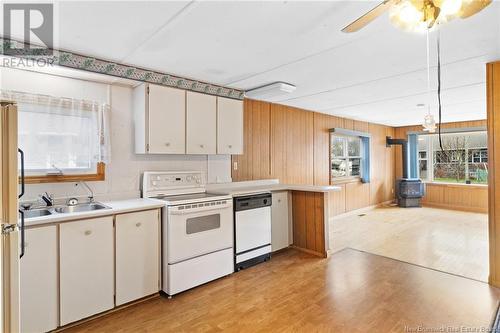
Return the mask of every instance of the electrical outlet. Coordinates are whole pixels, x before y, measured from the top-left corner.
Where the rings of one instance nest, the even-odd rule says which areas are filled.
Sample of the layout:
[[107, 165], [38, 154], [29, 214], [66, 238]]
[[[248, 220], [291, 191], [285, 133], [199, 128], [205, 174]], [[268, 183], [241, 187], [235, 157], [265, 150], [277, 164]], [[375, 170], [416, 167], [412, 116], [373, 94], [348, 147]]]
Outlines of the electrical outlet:
[[234, 162], [233, 165], [233, 170], [236, 170], [234, 171], [238, 170], [238, 162]]

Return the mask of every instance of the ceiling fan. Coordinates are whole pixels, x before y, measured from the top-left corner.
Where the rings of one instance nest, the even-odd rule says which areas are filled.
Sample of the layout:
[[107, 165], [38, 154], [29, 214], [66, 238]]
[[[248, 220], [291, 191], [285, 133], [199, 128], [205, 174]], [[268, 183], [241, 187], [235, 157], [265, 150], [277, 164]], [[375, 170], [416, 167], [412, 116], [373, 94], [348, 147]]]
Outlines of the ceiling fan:
[[493, 0], [386, 0], [341, 30], [347, 33], [355, 32], [359, 30], [387, 11], [389, 11], [389, 15], [392, 23], [399, 28], [407, 31], [424, 32], [433, 28], [440, 24], [447, 22], [458, 17], [463, 19], [474, 15], [482, 10], [490, 4]]

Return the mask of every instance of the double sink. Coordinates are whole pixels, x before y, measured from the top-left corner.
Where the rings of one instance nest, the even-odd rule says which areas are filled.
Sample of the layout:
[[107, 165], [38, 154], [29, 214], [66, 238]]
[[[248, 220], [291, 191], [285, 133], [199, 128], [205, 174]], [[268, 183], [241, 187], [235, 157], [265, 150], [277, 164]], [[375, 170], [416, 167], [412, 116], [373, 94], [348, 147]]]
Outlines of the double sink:
[[51, 215], [55, 214], [70, 213], [85, 212], [106, 209], [111, 209], [109, 207], [97, 202], [91, 202], [93, 203], [88, 203], [73, 205], [65, 205], [49, 207], [29, 209], [23, 211], [25, 218], [32, 218]]

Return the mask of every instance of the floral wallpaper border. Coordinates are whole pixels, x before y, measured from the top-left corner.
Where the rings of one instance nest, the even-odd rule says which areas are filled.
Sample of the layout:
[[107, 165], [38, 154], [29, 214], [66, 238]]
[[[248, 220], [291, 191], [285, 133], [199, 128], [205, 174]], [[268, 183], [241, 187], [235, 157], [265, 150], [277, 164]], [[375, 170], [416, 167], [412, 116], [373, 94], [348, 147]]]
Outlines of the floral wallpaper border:
[[244, 91], [212, 84], [161, 72], [135, 67], [114, 62], [77, 54], [71, 52], [58, 50], [50, 50], [53, 55], [47, 55], [47, 48], [39, 49], [41, 51], [38, 56], [36, 47], [23, 52], [24, 43], [7, 39], [0, 37], [0, 54], [9, 56], [9, 50], [15, 50], [18, 58], [27, 59], [39, 64], [43, 62], [66, 67], [123, 78], [184, 89], [197, 92], [240, 100], [244, 98]]

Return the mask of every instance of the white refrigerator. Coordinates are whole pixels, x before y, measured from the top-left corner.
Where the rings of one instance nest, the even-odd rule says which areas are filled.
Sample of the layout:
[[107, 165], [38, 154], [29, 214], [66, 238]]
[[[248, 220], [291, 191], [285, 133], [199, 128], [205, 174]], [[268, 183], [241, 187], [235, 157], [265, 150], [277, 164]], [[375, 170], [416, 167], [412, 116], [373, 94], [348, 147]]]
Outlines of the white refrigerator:
[[0, 333], [20, 332], [20, 307], [19, 303], [20, 295], [19, 275], [20, 251], [20, 242], [23, 233], [19, 228], [18, 196], [22, 194], [23, 190], [19, 191], [18, 161], [19, 155], [17, 137], [17, 109], [14, 103], [6, 101], [0, 101], [0, 173], [0, 225], [1, 229], [0, 246], [0, 278], [1, 284], [0, 293]]

